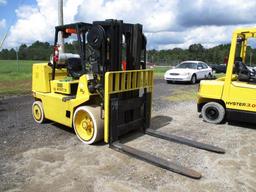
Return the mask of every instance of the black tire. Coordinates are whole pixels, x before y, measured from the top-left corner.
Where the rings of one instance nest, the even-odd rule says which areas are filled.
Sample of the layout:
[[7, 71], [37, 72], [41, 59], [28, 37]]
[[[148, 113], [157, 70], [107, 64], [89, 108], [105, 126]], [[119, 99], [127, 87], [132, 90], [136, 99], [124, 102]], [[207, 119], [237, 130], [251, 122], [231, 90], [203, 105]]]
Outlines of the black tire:
[[209, 73], [207, 79], [212, 79], [213, 75], [212, 73]]
[[210, 103], [206, 103], [203, 107], [201, 113], [204, 121], [209, 122], [207, 123], [217, 124], [221, 123], [224, 119], [225, 115], [225, 108], [220, 104], [216, 102], [208, 102]]
[[169, 80], [166, 81], [167, 84], [171, 84], [173, 82]]
[[195, 74], [193, 74], [190, 81], [191, 84], [195, 84], [197, 82], [197, 78]]

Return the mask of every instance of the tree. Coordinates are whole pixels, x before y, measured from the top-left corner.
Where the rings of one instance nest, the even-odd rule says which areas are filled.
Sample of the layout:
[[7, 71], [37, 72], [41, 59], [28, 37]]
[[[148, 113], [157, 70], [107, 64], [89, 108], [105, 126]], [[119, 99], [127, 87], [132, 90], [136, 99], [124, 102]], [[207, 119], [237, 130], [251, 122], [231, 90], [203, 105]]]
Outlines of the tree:
[[191, 56], [192, 59], [193, 57], [193, 60], [199, 60], [199, 58], [202, 58], [204, 51], [204, 47], [200, 44], [194, 44], [190, 45], [188, 50], [189, 50], [190, 53], [192, 53]]
[[26, 44], [22, 44], [19, 48], [19, 59], [24, 60], [25, 60], [29, 59], [28, 54], [28, 48]]

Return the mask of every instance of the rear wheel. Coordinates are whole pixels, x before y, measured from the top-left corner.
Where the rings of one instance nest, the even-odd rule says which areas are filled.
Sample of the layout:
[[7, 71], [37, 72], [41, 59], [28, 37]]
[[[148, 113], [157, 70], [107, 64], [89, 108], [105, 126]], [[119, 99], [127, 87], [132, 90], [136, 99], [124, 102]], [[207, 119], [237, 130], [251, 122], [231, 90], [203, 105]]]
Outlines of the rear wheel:
[[41, 101], [35, 101], [32, 106], [32, 113], [34, 120], [38, 123], [43, 123], [45, 121], [45, 117], [43, 107], [43, 105]]
[[220, 104], [216, 102], [209, 102], [204, 105], [202, 109], [202, 116], [204, 120], [205, 121], [209, 123], [217, 124], [221, 123], [224, 119], [225, 115], [225, 108]]
[[73, 121], [73, 126], [77, 136], [82, 142], [86, 144], [90, 144], [94, 143], [103, 139], [103, 121], [100, 116], [100, 110], [101, 110], [99, 106], [93, 107], [95, 106], [81, 106], [76, 109], [74, 114]]
[[207, 77], [209, 79], [213, 78], [212, 77], [212, 73], [209, 73]]

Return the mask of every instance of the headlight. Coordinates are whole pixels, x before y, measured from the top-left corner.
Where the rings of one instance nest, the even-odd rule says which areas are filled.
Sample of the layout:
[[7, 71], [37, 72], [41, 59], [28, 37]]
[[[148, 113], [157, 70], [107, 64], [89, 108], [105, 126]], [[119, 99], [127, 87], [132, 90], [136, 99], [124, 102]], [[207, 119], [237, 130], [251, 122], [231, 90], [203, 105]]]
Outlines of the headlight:
[[188, 72], [183, 74], [187, 76], [191, 74]]

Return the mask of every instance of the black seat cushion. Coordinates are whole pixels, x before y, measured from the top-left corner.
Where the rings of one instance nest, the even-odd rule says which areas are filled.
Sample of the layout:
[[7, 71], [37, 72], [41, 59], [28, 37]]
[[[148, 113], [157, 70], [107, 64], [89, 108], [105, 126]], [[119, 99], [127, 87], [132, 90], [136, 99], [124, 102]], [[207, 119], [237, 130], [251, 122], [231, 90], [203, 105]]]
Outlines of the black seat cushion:
[[76, 79], [80, 77], [83, 73], [83, 69], [81, 63], [81, 59], [79, 58], [69, 58], [68, 61], [67, 65], [67, 69], [68, 75]]

